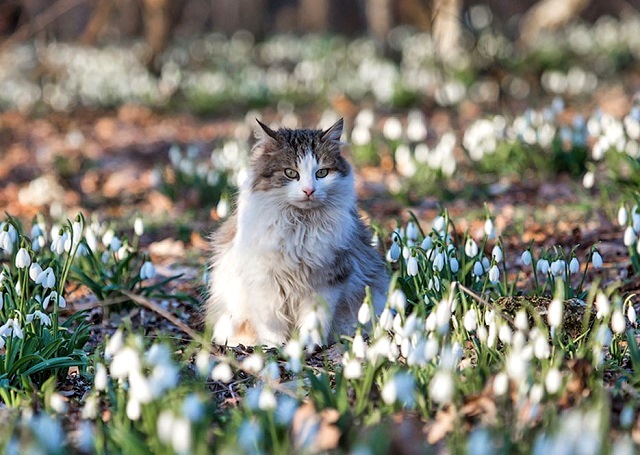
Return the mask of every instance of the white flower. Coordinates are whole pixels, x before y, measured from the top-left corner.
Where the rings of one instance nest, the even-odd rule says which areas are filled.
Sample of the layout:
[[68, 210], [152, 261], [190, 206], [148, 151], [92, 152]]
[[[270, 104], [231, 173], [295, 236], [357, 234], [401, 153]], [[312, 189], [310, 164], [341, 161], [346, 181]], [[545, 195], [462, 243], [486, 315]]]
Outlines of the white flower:
[[418, 273], [418, 262], [415, 256], [411, 256], [407, 262], [407, 274], [410, 276], [416, 276]]
[[211, 356], [209, 352], [205, 349], [201, 349], [196, 356], [195, 360], [195, 364], [200, 375], [204, 377], [208, 376], [211, 372], [212, 367], [211, 362]]
[[548, 310], [547, 319], [550, 327], [555, 328], [559, 327], [562, 323], [563, 309], [563, 303], [561, 299], [554, 298], [549, 305]]
[[287, 364], [288, 369], [293, 372], [296, 373], [300, 372], [302, 367], [301, 358], [303, 350], [302, 345], [299, 340], [292, 338], [286, 344], [283, 351], [285, 355], [288, 359]]
[[593, 255], [592, 256], [592, 264], [595, 270], [596, 269], [600, 269], [603, 265], [603, 259], [601, 255], [598, 251], [594, 251]]
[[9, 318], [4, 325], [0, 326], [0, 337], [4, 336], [6, 337], [10, 336], [15, 337], [22, 339], [24, 338], [23, 332], [17, 320], [13, 319], [14, 318]]
[[57, 255], [64, 253], [67, 247], [66, 243], [68, 239], [68, 233], [63, 231], [58, 231], [58, 234], [52, 241], [50, 249]]
[[632, 303], [629, 303], [627, 311], [627, 318], [630, 324], [634, 325], [634, 327], [637, 323], [637, 316], [636, 311]]
[[261, 355], [257, 354], [258, 353], [253, 353], [245, 358], [242, 363], [242, 368], [247, 372], [254, 375], [261, 371], [264, 365], [264, 361]]
[[24, 248], [20, 248], [16, 254], [15, 261], [15, 266], [20, 269], [22, 269], [28, 267], [31, 263], [31, 259], [29, 254], [27, 250], [23, 247]]
[[397, 242], [393, 241], [387, 255], [387, 258], [389, 262], [396, 262], [399, 258], [401, 254], [401, 250], [400, 246]]
[[395, 289], [391, 294], [389, 298], [390, 307], [400, 312], [404, 312], [406, 306], [407, 300], [405, 295], [403, 291], [399, 289]]
[[472, 258], [476, 256], [478, 254], [479, 250], [477, 243], [471, 238], [470, 237], [466, 239], [465, 248], [465, 253], [468, 257]]
[[405, 232], [408, 239], [414, 242], [418, 240], [419, 231], [417, 227], [413, 221], [409, 221], [406, 228]]
[[4, 293], [0, 291], [0, 312], [3, 308], [4, 304]]
[[46, 289], [51, 289], [55, 286], [56, 278], [52, 268], [48, 267], [44, 271], [40, 272], [36, 278], [35, 283], [40, 284]]
[[42, 269], [40, 265], [36, 262], [32, 262], [30, 265], [29, 270], [29, 276], [34, 283], [36, 281], [39, 274], [42, 273]]
[[473, 274], [478, 277], [481, 277], [484, 273], [484, 269], [481, 262], [480, 261], [476, 261], [474, 264], [473, 269]]
[[368, 324], [371, 319], [371, 310], [370, 305], [366, 302], [364, 302], [360, 307], [358, 313], [358, 322], [363, 325], [364, 325]]
[[489, 273], [489, 279], [491, 283], [496, 283], [498, 282], [500, 277], [500, 273], [499, 268], [496, 266], [498, 265], [494, 265], [490, 268]]
[[39, 319], [42, 325], [51, 326], [52, 322], [49, 316], [39, 310], [35, 310], [33, 313], [29, 314], [26, 315], [26, 321], [27, 323], [31, 323], [35, 318]]
[[67, 406], [67, 400], [63, 396], [55, 392], [51, 394], [49, 400], [49, 404], [53, 411], [59, 414], [66, 412]]
[[563, 276], [565, 272], [565, 266], [566, 264], [564, 260], [559, 259], [552, 262], [550, 268], [552, 275], [557, 276]]
[[149, 261], [145, 261], [141, 268], [140, 272], [140, 276], [141, 280], [150, 279], [154, 278], [156, 276], [156, 272], [155, 268], [151, 262]]
[[115, 354], [111, 362], [110, 368], [111, 376], [117, 379], [123, 379], [128, 377], [133, 372], [140, 372], [140, 360], [138, 352], [129, 346], [125, 346], [116, 353]]
[[379, 317], [379, 325], [383, 330], [387, 331], [391, 329], [392, 327], [393, 321], [393, 317], [391, 312], [389, 308], [385, 308], [382, 312]]
[[171, 353], [169, 349], [166, 344], [157, 343], [152, 345], [145, 355], [146, 360], [149, 364], [153, 365], [162, 364], [166, 364], [171, 362]]
[[128, 418], [133, 421], [137, 421], [140, 417], [141, 413], [141, 403], [136, 400], [132, 398], [129, 398], [126, 407], [125, 411]]
[[533, 342], [533, 353], [536, 358], [541, 360], [549, 358], [550, 354], [550, 347], [549, 342], [546, 335], [539, 332], [535, 332], [535, 336], [532, 336]]
[[575, 274], [579, 272], [580, 266], [578, 259], [575, 257], [574, 256], [570, 262], [569, 267], [569, 269], [571, 274]]
[[499, 372], [494, 378], [493, 383], [493, 391], [496, 396], [501, 396], [505, 395], [508, 391], [509, 385], [509, 378], [507, 374], [503, 372]]
[[473, 309], [469, 309], [465, 314], [463, 322], [464, 329], [468, 332], [472, 332], [476, 330], [477, 326], [477, 314], [475, 310]]
[[633, 228], [634, 227], [629, 226], [624, 230], [623, 242], [625, 246], [632, 246], [635, 242], [637, 238], [637, 236]]
[[356, 358], [350, 358], [345, 352], [345, 356], [343, 358], [343, 374], [346, 379], [359, 379], [362, 375], [362, 366], [360, 361]]
[[359, 332], [353, 337], [352, 348], [352, 352], [357, 359], [365, 359], [366, 355], [367, 346], [360, 332]]
[[555, 394], [560, 388], [562, 384], [562, 375], [557, 368], [553, 367], [547, 373], [545, 377], [545, 388], [549, 394]]
[[433, 241], [430, 236], [428, 236], [423, 239], [423, 240], [420, 247], [421, 247], [422, 250], [426, 251], [433, 247]]
[[124, 345], [123, 334], [122, 330], [117, 330], [109, 339], [105, 346], [104, 356], [107, 361], [114, 355], [121, 350]]
[[619, 208], [617, 215], [617, 219], [618, 223], [620, 226], [624, 226], [627, 224], [628, 220], [628, 214], [626, 209], [624, 205]]
[[529, 250], [525, 250], [522, 254], [521, 256], [521, 260], [524, 265], [527, 266], [531, 265], [532, 261], [532, 257], [530, 252]]
[[164, 443], [169, 443], [173, 432], [173, 425], [175, 417], [171, 411], [167, 410], [163, 410], [159, 413], [156, 425], [157, 431], [157, 435], [159, 440]]
[[455, 274], [456, 273], [459, 271], [459, 264], [458, 260], [454, 257], [453, 257], [449, 259], [449, 264], [451, 272]]
[[108, 381], [107, 371], [105, 366], [101, 363], [97, 363], [96, 366], [94, 380], [94, 385], [95, 389], [99, 391], [103, 391], [107, 389]]
[[445, 257], [443, 252], [439, 252], [435, 257], [433, 261], [433, 269], [438, 271], [442, 271], [444, 267], [444, 261]]
[[526, 310], [522, 309], [516, 313], [514, 320], [514, 325], [517, 329], [521, 331], [526, 332], [529, 330], [529, 326], [528, 321], [527, 314]]
[[620, 309], [615, 309], [612, 314], [611, 319], [611, 328], [613, 332], [617, 334], [621, 334], [625, 332], [626, 328], [626, 322], [623, 314]]
[[444, 232], [444, 231], [446, 227], [446, 220], [444, 216], [439, 216], [434, 219], [433, 224], [433, 228], [436, 232], [440, 233]]
[[220, 381], [224, 383], [229, 383], [233, 378], [233, 373], [230, 366], [225, 362], [219, 362], [213, 369], [211, 373], [211, 378], [215, 381]]
[[140, 217], [136, 217], [134, 221], [134, 231], [137, 236], [142, 236], [144, 232], [144, 225], [143, 221]]
[[494, 226], [493, 221], [489, 218], [487, 218], [484, 224], [484, 232], [488, 239], [494, 239], [496, 235]]
[[412, 407], [414, 400], [414, 378], [408, 373], [397, 373], [386, 381], [381, 392], [381, 396], [386, 405], [392, 404], [398, 402], [407, 407]]
[[402, 126], [399, 120], [395, 117], [389, 117], [385, 122], [383, 126], [383, 133], [385, 137], [389, 140], [394, 141], [399, 140], [402, 136]]
[[276, 408], [277, 402], [274, 393], [268, 388], [266, 387], [261, 390], [259, 397], [258, 404], [259, 409], [266, 411], [272, 410]]
[[548, 273], [549, 269], [549, 261], [545, 259], [540, 259], [537, 263], [536, 267], [538, 272], [543, 273], [541, 274], [545, 275]]
[[495, 245], [492, 250], [492, 258], [496, 261], [494, 262], [498, 263], [502, 262], [503, 258], [503, 253], [501, 248], [499, 245]]
[[114, 236], [111, 240], [108, 247], [111, 252], [118, 252], [122, 245], [122, 241], [116, 236]]
[[449, 371], [440, 369], [434, 375], [429, 385], [430, 398], [437, 403], [449, 403], [453, 397], [455, 389], [454, 379], [452, 375]]
[[190, 453], [192, 445], [192, 438], [191, 423], [187, 418], [181, 417], [176, 417], [173, 422], [171, 436], [171, 444], [174, 451], [179, 454], [185, 454]]
[[609, 299], [602, 292], [598, 292], [596, 296], [595, 302], [594, 302], [597, 309], [596, 318], [601, 319], [608, 316], [611, 311], [611, 307]]
[[44, 299], [42, 303], [42, 307], [46, 310], [49, 305], [50, 301], [51, 302], [57, 303], [59, 308], [65, 308], [66, 306], [66, 301], [64, 297], [58, 295], [57, 291], [51, 291], [49, 295]]

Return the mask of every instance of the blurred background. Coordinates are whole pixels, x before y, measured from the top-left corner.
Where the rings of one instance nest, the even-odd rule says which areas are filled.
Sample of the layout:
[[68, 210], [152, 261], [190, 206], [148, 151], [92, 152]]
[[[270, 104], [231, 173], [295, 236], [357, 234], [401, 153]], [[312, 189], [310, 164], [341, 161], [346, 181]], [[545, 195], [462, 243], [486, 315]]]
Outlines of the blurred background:
[[[186, 241], [193, 229], [204, 233], [229, 213], [236, 187], [243, 178], [256, 117], [274, 125], [293, 127], [327, 126], [344, 116], [349, 158], [356, 166], [359, 197], [375, 219], [389, 219], [413, 205], [426, 214], [436, 213], [442, 203], [460, 211], [524, 204], [541, 207], [536, 219], [555, 219], [559, 213], [547, 213], [549, 202], [575, 204], [578, 217], [589, 218], [595, 209], [615, 213], [618, 195], [640, 187], [640, 108], [636, 94], [640, 88], [640, 0], [527, 0], [523, 1], [401, 0], [3, 0], [0, 9], [0, 207], [25, 218], [40, 212], [52, 217], [72, 216], [80, 209], [112, 220], [141, 213]], [[499, 222], [527, 221], [527, 207]]]

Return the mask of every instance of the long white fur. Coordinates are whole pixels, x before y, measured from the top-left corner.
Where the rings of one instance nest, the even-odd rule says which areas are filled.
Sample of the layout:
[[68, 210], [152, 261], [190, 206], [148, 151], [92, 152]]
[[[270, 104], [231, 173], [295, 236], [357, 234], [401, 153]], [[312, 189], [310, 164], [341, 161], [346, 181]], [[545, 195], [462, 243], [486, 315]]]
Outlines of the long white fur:
[[[231, 345], [259, 343], [274, 346], [284, 343], [290, 335], [291, 326], [303, 330], [310, 319], [318, 320], [321, 326], [322, 342], [326, 340], [338, 302], [358, 288], [364, 289], [364, 271], [354, 269], [348, 281], [334, 286], [317, 286], [308, 270], [319, 270], [332, 265], [333, 255], [326, 253], [334, 248], [347, 248], [356, 228], [352, 212], [356, 200], [352, 171], [346, 178], [332, 171], [324, 178], [315, 178], [319, 166], [311, 152], [298, 165], [299, 181], [292, 180], [287, 186], [265, 192], [250, 189], [251, 175], [240, 190], [238, 205], [237, 231], [231, 247], [224, 251], [212, 272], [210, 292], [210, 313], [214, 315], [214, 342]], [[337, 192], [341, 197], [331, 197], [332, 205], [321, 211], [295, 210], [291, 204], [301, 208], [308, 204], [322, 204], [328, 197], [329, 192]], [[248, 321], [258, 340], [245, 338], [237, 329], [244, 321]], [[317, 202], [307, 202], [303, 189], [315, 189], [313, 197]], [[377, 311], [384, 305], [385, 295], [375, 295], [375, 304]], [[318, 213], [313, 222], [300, 219]], [[309, 267], [301, 269], [301, 263]], [[297, 305], [293, 309], [286, 305]]]

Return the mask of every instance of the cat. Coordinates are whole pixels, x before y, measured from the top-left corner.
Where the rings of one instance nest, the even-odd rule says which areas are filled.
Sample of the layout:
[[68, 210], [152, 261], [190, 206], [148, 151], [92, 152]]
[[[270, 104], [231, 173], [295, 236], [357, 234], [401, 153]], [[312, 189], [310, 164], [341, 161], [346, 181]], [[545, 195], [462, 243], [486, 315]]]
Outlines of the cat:
[[359, 308], [365, 297], [365, 287], [370, 286], [374, 309], [379, 315], [385, 304], [389, 277], [382, 257], [371, 244], [372, 234], [357, 212], [353, 170], [342, 154], [340, 138], [343, 130], [343, 119], [326, 130], [292, 129], [281, 128], [275, 131], [259, 121], [258, 139], [251, 152], [248, 176], [240, 187], [237, 208], [212, 237], [213, 254], [210, 263], [210, 278], [206, 308], [206, 321], [213, 329], [213, 341], [218, 344], [279, 346], [288, 341], [294, 333], [315, 334], [314, 343], [319, 346], [338, 339], [340, 335], [353, 333]]

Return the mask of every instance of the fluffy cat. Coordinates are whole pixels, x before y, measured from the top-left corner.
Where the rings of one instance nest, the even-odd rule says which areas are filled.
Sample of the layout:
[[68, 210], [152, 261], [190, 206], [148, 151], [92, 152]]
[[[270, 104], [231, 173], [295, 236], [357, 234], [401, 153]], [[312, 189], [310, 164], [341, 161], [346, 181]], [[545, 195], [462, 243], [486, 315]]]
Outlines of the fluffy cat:
[[353, 333], [359, 307], [365, 296], [365, 287], [370, 285], [375, 309], [379, 314], [385, 304], [388, 276], [382, 257], [370, 244], [371, 232], [358, 215], [352, 169], [341, 153], [342, 118], [327, 130], [279, 129], [275, 131], [258, 121], [262, 130], [252, 151], [248, 177], [240, 189], [236, 211], [212, 237], [213, 255], [210, 264], [210, 282], [206, 310], [207, 321], [213, 328], [213, 339], [217, 344], [281, 346], [295, 332], [311, 336], [314, 344], [323, 344], [344, 334]]

